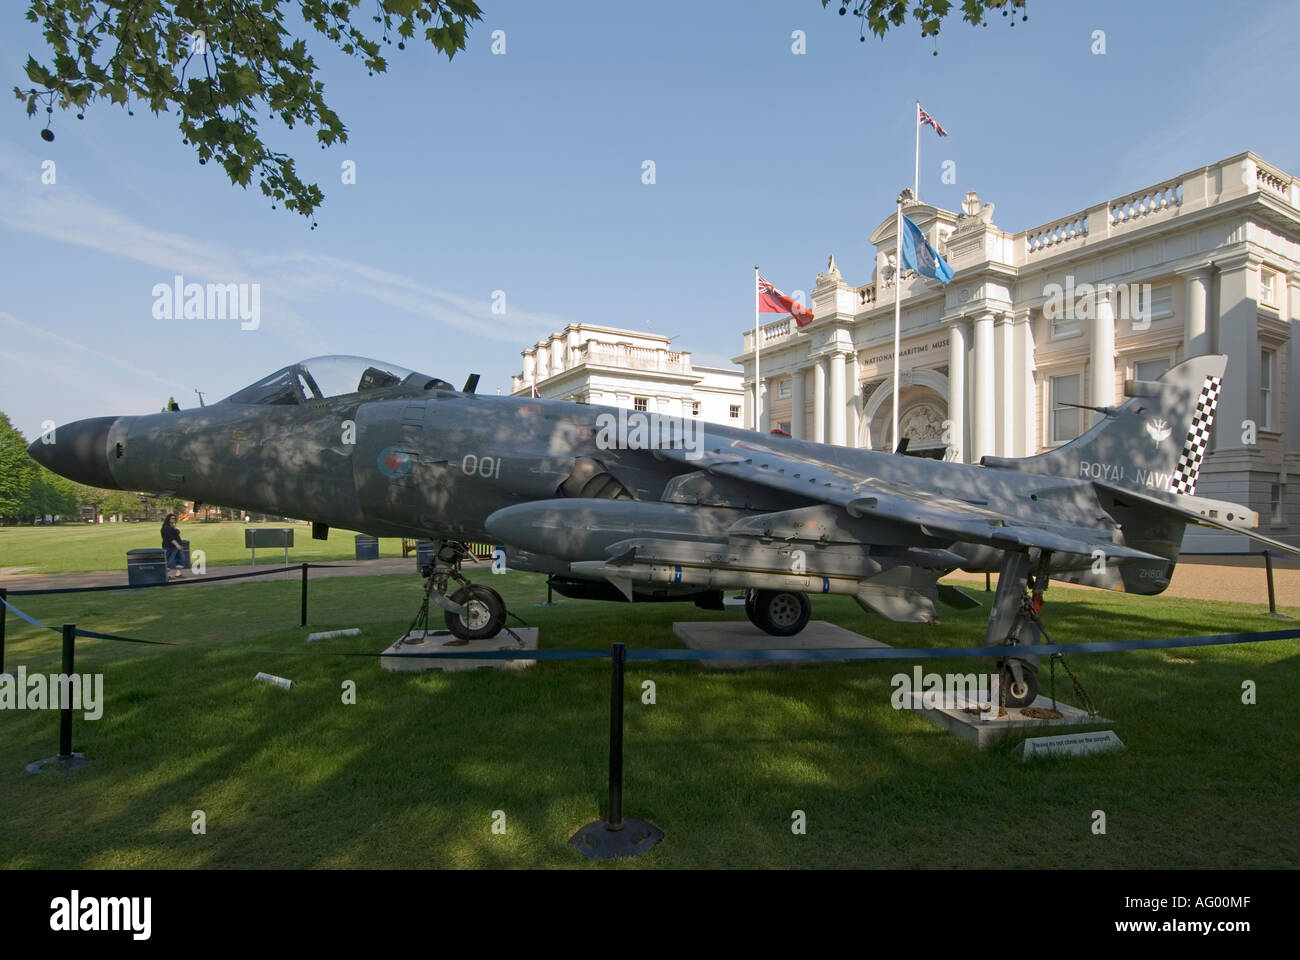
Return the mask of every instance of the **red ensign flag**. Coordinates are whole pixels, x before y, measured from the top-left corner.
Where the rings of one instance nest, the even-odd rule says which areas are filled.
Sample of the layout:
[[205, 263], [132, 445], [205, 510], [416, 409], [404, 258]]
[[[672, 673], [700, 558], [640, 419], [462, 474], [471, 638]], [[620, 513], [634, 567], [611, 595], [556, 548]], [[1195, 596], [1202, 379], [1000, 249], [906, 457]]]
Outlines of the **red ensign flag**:
[[758, 281], [759, 285], [759, 312], [789, 314], [793, 316], [798, 326], [803, 327], [811, 323], [813, 319], [813, 313], [793, 299], [780, 291], [760, 276]]

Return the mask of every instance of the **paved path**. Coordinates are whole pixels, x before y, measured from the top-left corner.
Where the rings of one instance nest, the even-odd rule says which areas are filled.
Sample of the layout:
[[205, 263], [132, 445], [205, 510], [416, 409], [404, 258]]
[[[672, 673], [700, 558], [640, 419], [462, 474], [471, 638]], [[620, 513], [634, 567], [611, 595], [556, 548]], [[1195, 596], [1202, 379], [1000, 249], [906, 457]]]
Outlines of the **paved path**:
[[[1267, 604], [1268, 598], [1265, 566], [1262, 554], [1252, 554], [1239, 557], [1181, 558], [1176, 566], [1171, 583], [1162, 596], [1180, 598]], [[1274, 558], [1274, 584], [1277, 607], [1300, 607], [1300, 566], [1293, 561]], [[984, 574], [969, 574], [958, 571], [946, 579], [983, 582]], [[1053, 583], [1052, 587], [1071, 588], [1075, 585]], [[995, 589], [998, 577], [995, 573], [991, 579]]]

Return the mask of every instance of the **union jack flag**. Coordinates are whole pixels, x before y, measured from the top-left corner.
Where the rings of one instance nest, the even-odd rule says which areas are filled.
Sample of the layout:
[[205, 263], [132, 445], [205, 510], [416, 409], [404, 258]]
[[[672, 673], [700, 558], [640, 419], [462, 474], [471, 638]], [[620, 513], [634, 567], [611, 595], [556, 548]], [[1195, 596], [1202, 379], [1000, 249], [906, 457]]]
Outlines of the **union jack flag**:
[[918, 105], [918, 123], [921, 125], [928, 125], [934, 128], [939, 136], [947, 136], [946, 132], [939, 123], [922, 108]]

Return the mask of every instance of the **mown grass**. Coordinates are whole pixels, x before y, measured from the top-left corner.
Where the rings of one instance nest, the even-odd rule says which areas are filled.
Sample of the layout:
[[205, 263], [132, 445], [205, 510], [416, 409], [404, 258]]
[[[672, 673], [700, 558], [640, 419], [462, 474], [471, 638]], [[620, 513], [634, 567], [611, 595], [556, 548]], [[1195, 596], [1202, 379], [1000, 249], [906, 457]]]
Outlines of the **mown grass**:
[[[99, 524], [67, 524], [27, 527], [0, 527], [0, 567], [27, 567], [22, 573], [37, 574], [126, 569], [126, 550], [161, 547], [161, 523], [107, 523]], [[312, 540], [310, 525], [293, 523], [187, 522], [177, 525], [183, 539], [189, 539], [192, 551], [203, 549], [208, 566], [249, 564], [251, 551], [243, 545], [245, 527], [291, 527], [294, 531], [294, 546], [289, 549], [289, 563], [349, 560], [355, 559], [355, 532], [330, 529], [328, 540]], [[384, 538], [379, 541], [380, 557], [401, 557], [401, 539]], [[263, 548], [259, 553], [258, 564], [284, 563], [284, 548]]]
[[[90, 767], [64, 774], [26, 774], [24, 764], [56, 753], [58, 720], [55, 713], [0, 711], [0, 865], [6, 868], [117, 867], [592, 867], [565, 843], [575, 828], [597, 817], [605, 798], [609, 662], [545, 662], [525, 671], [386, 673], [373, 656], [404, 631], [417, 604], [420, 581], [414, 575], [318, 580], [311, 585], [311, 629], [362, 626], [362, 636], [306, 645], [298, 625], [297, 582], [258, 582], [169, 590], [18, 598], [19, 606], [53, 626], [68, 618], [94, 630], [186, 642], [175, 648], [79, 639], [77, 670], [105, 673], [105, 713], [99, 721], [76, 720], [76, 747], [93, 758]], [[646, 856], [604, 867], [953, 867], [1293, 867], [1300, 858], [1300, 750], [1300, 640], [1261, 644], [1072, 657], [1071, 664], [1127, 745], [1125, 753], [1021, 763], [1006, 744], [981, 753], [889, 703], [890, 676], [913, 667], [906, 660], [714, 673], [692, 663], [627, 665], [625, 814], [654, 820], [667, 839]], [[1094, 591], [1060, 590], [1047, 608], [1055, 640], [1068, 641], [1279, 629], [1259, 605], [1134, 598]], [[680, 605], [617, 605], [563, 600], [545, 609], [542, 578], [516, 573], [491, 579], [515, 612], [540, 628], [544, 647], [674, 647], [673, 619], [743, 618], [738, 608], [715, 614]], [[988, 607], [949, 616], [940, 628], [868, 620], [848, 598], [816, 598], [815, 615], [901, 647], [971, 644], [981, 638]], [[9, 616], [9, 669], [57, 672], [59, 637]], [[289, 693], [251, 680], [258, 670], [294, 679]], [[924, 661], [925, 670], [967, 672], [971, 660]], [[1258, 684], [1258, 704], [1241, 704], [1244, 680]], [[655, 681], [657, 704], [644, 705], [640, 695], [644, 680]], [[190, 832], [194, 810], [207, 813], [207, 835]], [[807, 814], [807, 835], [790, 831], [794, 810]], [[1091, 833], [1094, 810], [1106, 812], [1107, 834]], [[357, 704], [342, 704], [342, 684], [356, 681]], [[493, 811], [505, 812], [506, 834], [492, 834]]]

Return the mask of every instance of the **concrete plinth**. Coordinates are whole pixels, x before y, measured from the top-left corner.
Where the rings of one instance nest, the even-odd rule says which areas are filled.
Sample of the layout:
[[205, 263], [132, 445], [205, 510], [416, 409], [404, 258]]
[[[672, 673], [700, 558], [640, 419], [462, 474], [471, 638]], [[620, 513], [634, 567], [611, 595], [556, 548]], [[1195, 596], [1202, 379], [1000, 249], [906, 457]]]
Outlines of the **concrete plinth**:
[[[673, 623], [673, 635], [690, 649], [796, 649], [879, 648], [887, 645], [824, 621], [812, 621], [797, 635], [790, 637], [773, 637], [747, 621], [698, 621]], [[845, 660], [781, 661], [746, 659], [729, 660], [712, 659], [699, 662], [707, 669], [744, 669], [760, 667], [812, 666], [818, 664], [841, 663]]]
[[441, 658], [409, 656], [413, 654], [538, 649], [538, 627], [516, 627], [511, 630], [522, 642], [522, 646], [504, 629], [494, 637], [449, 645], [448, 641], [459, 639], [446, 630], [428, 631], [424, 633], [417, 631], [404, 637], [388, 648], [380, 656], [380, 664], [384, 669], [392, 671], [414, 671], [439, 670], [450, 672], [487, 668], [520, 670], [536, 665], [536, 660], [504, 660], [461, 658]]
[[976, 705], [972, 702], [968, 709], [958, 705], [952, 708], [923, 706], [922, 693], [914, 692], [909, 694], [915, 712], [929, 722], [981, 749], [1010, 735], [1052, 734], [1083, 730], [1099, 730], [1114, 727], [1115, 722], [1099, 716], [1091, 717], [1084, 711], [1058, 700], [1054, 708], [1062, 715], [1059, 719], [1025, 716], [1024, 709], [1052, 710], [1054, 706], [1050, 697], [1039, 695], [1028, 708], [1007, 707], [1004, 716], [994, 716], [998, 708], [975, 713]]

